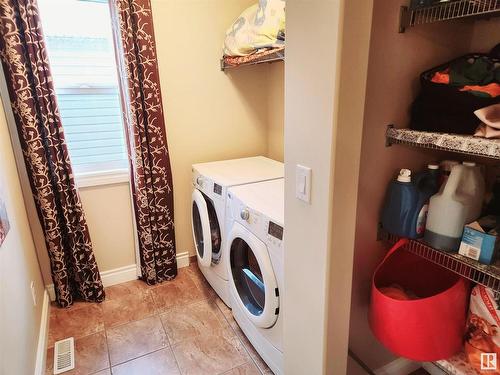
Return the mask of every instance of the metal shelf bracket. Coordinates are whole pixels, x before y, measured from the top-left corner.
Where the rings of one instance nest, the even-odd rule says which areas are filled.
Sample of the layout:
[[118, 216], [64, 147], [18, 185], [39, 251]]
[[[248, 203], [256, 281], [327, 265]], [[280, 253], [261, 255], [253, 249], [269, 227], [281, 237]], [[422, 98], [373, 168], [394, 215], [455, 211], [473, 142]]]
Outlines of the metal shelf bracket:
[[399, 33], [404, 33], [409, 24], [409, 10], [408, 6], [402, 6], [400, 7], [399, 20]]

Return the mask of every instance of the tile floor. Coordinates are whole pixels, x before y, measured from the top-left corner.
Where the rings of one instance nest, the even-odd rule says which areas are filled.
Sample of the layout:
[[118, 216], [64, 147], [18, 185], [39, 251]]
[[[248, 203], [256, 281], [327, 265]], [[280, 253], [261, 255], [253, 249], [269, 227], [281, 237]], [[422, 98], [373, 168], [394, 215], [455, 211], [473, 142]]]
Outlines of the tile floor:
[[133, 281], [106, 288], [106, 301], [100, 304], [78, 302], [68, 309], [60, 309], [51, 305], [46, 374], [53, 374], [53, 347], [55, 341], [71, 336], [75, 338], [76, 368], [64, 374], [91, 375], [160, 375], [180, 374], [205, 375], [256, 375], [272, 373], [246, 338], [232, 317], [231, 312], [216, 295], [204, 279], [195, 263], [188, 267], [180, 269], [178, 277], [173, 281], [151, 287], [140, 281]]

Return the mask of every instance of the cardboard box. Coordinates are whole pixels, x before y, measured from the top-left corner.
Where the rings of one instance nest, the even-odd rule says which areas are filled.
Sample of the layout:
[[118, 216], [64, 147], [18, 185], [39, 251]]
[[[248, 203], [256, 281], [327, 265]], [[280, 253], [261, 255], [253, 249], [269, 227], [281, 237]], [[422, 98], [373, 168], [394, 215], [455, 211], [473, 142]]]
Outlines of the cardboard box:
[[464, 228], [462, 239], [459, 250], [459, 254], [473, 259], [485, 264], [491, 264], [495, 259], [495, 257], [498, 246], [497, 235], [486, 233], [478, 222], [474, 222], [470, 224], [467, 224]]

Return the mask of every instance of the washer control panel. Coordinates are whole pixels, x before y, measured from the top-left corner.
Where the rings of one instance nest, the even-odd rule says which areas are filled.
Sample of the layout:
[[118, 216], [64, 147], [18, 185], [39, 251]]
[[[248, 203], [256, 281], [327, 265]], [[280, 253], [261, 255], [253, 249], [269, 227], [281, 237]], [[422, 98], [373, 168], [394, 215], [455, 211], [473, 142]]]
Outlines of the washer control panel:
[[228, 207], [227, 211], [232, 219], [246, 227], [249, 230], [258, 237], [265, 241], [278, 247], [282, 246], [284, 234], [284, 227], [274, 222], [257, 211], [246, 205], [246, 204], [230, 194], [228, 194], [228, 199], [227, 201]]
[[268, 230], [268, 234], [273, 237], [279, 240], [283, 240], [283, 227], [271, 221], [269, 221]]

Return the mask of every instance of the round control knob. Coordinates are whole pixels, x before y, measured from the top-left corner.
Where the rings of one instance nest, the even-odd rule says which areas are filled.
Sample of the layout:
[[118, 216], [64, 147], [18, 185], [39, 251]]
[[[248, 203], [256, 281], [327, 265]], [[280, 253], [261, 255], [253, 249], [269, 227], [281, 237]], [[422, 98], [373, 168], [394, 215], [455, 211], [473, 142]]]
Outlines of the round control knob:
[[250, 211], [249, 213], [248, 209], [243, 209], [240, 213], [240, 215], [241, 219], [246, 220], [248, 220], [250, 217]]
[[197, 185], [202, 186], [203, 186], [203, 178], [200, 176], [198, 176], [196, 180]]

